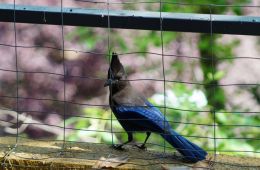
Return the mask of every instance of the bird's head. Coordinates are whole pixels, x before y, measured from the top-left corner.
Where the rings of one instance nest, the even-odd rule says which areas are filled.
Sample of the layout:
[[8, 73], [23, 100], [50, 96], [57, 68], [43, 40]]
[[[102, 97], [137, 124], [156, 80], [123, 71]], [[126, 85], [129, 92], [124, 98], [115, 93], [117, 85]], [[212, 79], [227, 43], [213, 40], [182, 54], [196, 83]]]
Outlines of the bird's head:
[[113, 88], [122, 88], [126, 86], [129, 82], [127, 80], [127, 76], [125, 72], [124, 68], [119, 59], [117, 54], [115, 53], [113, 53], [112, 56], [112, 58], [109, 70], [108, 71], [107, 80], [104, 85], [105, 87], [108, 86], [112, 87]]

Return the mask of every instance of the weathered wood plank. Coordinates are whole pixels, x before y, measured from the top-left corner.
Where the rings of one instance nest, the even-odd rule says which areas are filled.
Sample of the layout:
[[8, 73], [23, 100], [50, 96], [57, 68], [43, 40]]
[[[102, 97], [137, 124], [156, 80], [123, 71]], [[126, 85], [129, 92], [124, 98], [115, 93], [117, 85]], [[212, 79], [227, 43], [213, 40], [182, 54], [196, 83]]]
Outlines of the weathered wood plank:
[[[107, 145], [101, 144], [81, 143], [71, 142], [66, 142], [66, 150], [62, 152], [62, 141], [42, 141], [19, 138], [19, 142], [16, 148], [10, 152], [9, 156], [4, 157], [8, 153], [15, 143], [15, 137], [0, 137], [0, 158], [2, 167], [3, 169], [4, 165], [10, 169], [62, 169], [89, 169], [98, 162], [101, 157], [107, 158], [128, 156], [128, 161], [114, 169], [169, 169], [179, 167], [183, 169], [190, 169], [190, 167], [200, 167], [209, 168], [209, 167], [213, 160], [209, 154], [208, 160], [200, 162], [196, 164], [189, 164], [179, 160], [180, 157], [172, 153], [167, 153], [165, 154], [149, 150], [147, 151], [143, 151], [129, 146], [123, 151], [118, 151], [111, 148]], [[211, 168], [220, 169], [260, 169], [260, 158], [242, 157], [238, 157], [223, 155], [218, 155], [215, 160], [217, 163], [213, 164]]]

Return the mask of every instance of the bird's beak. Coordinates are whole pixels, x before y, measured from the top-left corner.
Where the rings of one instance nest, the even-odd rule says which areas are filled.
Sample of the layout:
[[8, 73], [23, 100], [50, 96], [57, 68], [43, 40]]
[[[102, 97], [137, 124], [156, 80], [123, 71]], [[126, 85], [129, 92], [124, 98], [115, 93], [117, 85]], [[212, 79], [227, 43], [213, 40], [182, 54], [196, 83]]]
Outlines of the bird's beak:
[[106, 81], [104, 84], [104, 87], [109, 86], [111, 83], [111, 79], [109, 79], [107, 80]]

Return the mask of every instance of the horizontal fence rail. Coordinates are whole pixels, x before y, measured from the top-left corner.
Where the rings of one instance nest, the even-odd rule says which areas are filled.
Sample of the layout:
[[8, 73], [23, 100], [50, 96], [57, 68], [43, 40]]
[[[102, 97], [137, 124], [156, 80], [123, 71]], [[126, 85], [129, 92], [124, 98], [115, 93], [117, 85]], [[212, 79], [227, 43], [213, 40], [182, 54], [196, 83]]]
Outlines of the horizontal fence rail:
[[[14, 12], [15, 14], [15, 22], [20, 23], [45, 24], [55, 25], [82, 26], [108, 28], [108, 15], [110, 23], [109, 24], [110, 28], [132, 29], [149, 30], [161, 30], [160, 23], [160, 19], [163, 19], [162, 31], [192, 32], [199, 33], [213, 33], [228, 34], [251, 35], [260, 35], [260, 17], [254, 16], [242, 16], [220, 15], [201, 14], [183, 13], [156, 12], [142, 11], [118, 10], [113, 10], [99, 9], [69, 8], [52, 7], [16, 5], [10, 4], [0, 4], [0, 22], [14, 22]], [[62, 19], [61, 20], [62, 15], [63, 13], [63, 23], [61, 23]], [[212, 22], [212, 30], [209, 28]]]

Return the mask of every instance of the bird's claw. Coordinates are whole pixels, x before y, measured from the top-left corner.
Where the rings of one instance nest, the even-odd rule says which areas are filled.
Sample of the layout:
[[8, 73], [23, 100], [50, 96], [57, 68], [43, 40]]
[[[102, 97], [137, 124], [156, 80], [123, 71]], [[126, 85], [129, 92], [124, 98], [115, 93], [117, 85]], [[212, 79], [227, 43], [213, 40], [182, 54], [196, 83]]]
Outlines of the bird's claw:
[[124, 150], [123, 146], [122, 148], [123, 145], [119, 144], [113, 144], [112, 147], [113, 149], [120, 150]]
[[146, 148], [145, 145], [140, 145], [140, 146], [136, 144], [133, 146], [135, 146], [140, 149], [143, 150], [147, 150], [147, 146]]

